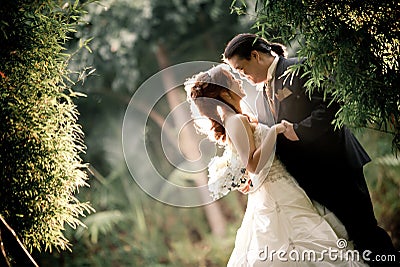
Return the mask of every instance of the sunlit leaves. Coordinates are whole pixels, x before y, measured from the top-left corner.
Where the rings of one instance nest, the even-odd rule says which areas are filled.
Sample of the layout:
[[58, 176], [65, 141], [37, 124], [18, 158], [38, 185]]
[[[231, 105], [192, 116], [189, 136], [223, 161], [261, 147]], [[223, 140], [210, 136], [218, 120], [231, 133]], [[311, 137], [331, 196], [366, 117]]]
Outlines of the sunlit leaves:
[[[80, 94], [71, 90], [68, 80], [70, 73], [66, 65], [71, 56], [63, 53], [65, 41], [69, 39], [68, 34], [73, 32], [81, 13], [79, 1], [67, 4], [56, 1], [6, 1], [0, 9], [0, 47], [1, 76], [0, 81], [0, 107], [1, 111], [0, 130], [0, 163], [2, 167], [0, 193], [0, 213], [16, 232], [31, 252], [34, 248], [39, 250], [68, 249], [70, 245], [63, 233], [67, 224], [73, 228], [83, 224], [78, 219], [93, 210], [89, 204], [81, 202], [72, 196], [79, 187], [86, 186], [87, 175], [84, 171], [86, 167], [79, 155], [85, 151], [82, 128], [77, 124], [78, 113], [71, 97], [80, 96]], [[62, 8], [57, 4], [63, 4]]]
[[344, 124], [352, 125], [357, 127], [371, 125], [375, 128], [392, 133], [395, 148], [400, 149], [400, 91], [398, 87], [400, 83], [400, 43], [399, 39], [400, 23], [398, 19], [400, 11], [400, 2], [388, 0], [382, 1], [351, 1], [345, 0], [337, 1], [289, 0], [285, 1], [257, 0], [255, 10], [257, 18], [253, 28], [261, 35], [272, 41], [278, 41], [288, 45], [294, 42], [301, 44], [297, 56], [308, 58], [305, 65], [306, 72], [310, 74], [310, 79], [306, 84], [309, 90], [321, 88], [334, 95], [336, 101], [341, 102], [344, 106], [337, 115], [335, 122], [338, 127]]

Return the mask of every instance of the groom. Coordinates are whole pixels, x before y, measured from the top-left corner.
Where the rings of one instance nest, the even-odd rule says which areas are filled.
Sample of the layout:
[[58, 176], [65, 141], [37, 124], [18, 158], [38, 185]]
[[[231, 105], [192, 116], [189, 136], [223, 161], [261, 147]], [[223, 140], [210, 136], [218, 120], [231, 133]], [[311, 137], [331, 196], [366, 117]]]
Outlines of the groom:
[[368, 250], [373, 251], [370, 256], [367, 251], [365, 256], [371, 259], [369, 263], [372, 267], [375, 255], [380, 254], [390, 255], [395, 253], [390, 237], [382, 228], [378, 227], [363, 172], [363, 166], [370, 161], [370, 158], [350, 131], [345, 126], [335, 130], [331, 122], [339, 108], [338, 103], [329, 105], [329, 99], [324, 100], [323, 93], [315, 90], [310, 98], [304, 85], [307, 80], [301, 71], [295, 75], [285, 73], [290, 66], [299, 62], [297, 58], [285, 59], [285, 49], [282, 45], [269, 42], [252, 34], [239, 34], [228, 43], [224, 52], [224, 60], [244, 78], [253, 84], [257, 84], [260, 91], [256, 103], [259, 122], [269, 124], [286, 120], [287, 131], [278, 137], [276, 154], [311, 199], [315, 200], [331, 210], [344, 224], [349, 235], [349, 239], [353, 240], [357, 249], [361, 252]]

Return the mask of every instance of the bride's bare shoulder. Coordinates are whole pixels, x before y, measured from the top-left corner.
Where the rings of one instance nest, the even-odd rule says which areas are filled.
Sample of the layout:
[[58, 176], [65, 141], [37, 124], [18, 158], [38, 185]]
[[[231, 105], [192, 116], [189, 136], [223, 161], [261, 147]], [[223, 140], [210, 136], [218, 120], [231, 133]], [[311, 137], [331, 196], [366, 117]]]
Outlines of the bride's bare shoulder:
[[237, 127], [241, 126], [242, 127], [248, 125], [249, 125], [253, 132], [256, 126], [258, 124], [250, 121], [248, 116], [241, 114], [236, 114], [231, 116], [226, 120], [225, 124], [230, 126], [231, 127]]
[[225, 124], [228, 125], [237, 125], [241, 124], [246, 123], [248, 124], [249, 122], [246, 116], [242, 114], [237, 114], [230, 116], [225, 120]]

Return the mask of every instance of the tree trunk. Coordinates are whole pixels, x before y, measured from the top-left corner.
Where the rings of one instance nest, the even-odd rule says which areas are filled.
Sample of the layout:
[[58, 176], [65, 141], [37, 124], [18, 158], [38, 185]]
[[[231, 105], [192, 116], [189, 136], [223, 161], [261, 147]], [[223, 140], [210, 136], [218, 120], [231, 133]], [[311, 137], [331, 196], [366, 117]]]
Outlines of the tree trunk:
[[[221, 208], [218, 202], [214, 202], [204, 206], [205, 213], [212, 232], [217, 236], [222, 236], [225, 234], [226, 226], [226, 220], [222, 213]], [[190, 160], [198, 159], [201, 155], [194, 138], [196, 134], [194, 127], [184, 127], [180, 133], [180, 146], [185, 157]], [[163, 69], [162, 78], [165, 90], [173, 88], [174, 81], [174, 77], [173, 73], [165, 68], [169, 67], [169, 61], [164, 47], [162, 43], [159, 43], [156, 52], [156, 56], [160, 69]], [[182, 99], [186, 98], [176, 90], [171, 90], [166, 95], [171, 111], [173, 109], [182, 103]], [[183, 125], [191, 120], [189, 113], [181, 112], [174, 112], [173, 117], [175, 125]], [[196, 185], [199, 186], [206, 184], [208, 177], [204, 173], [200, 176], [199, 180], [195, 180]], [[209, 198], [202, 193], [201, 198], [204, 199]]]

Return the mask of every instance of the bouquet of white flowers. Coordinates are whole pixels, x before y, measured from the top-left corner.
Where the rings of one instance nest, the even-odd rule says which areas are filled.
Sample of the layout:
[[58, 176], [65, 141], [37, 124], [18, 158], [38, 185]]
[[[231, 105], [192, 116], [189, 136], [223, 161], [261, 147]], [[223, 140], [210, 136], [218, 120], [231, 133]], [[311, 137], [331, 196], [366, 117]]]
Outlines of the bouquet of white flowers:
[[222, 156], [217, 156], [213, 157], [208, 165], [208, 187], [214, 200], [216, 200], [228, 194], [230, 191], [238, 189], [246, 183], [249, 178], [248, 174], [240, 159], [238, 154], [232, 150], [229, 146], [225, 146], [225, 149]]

